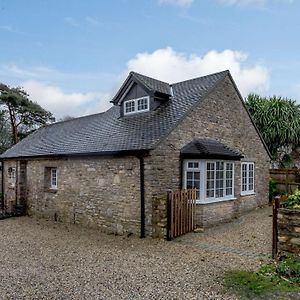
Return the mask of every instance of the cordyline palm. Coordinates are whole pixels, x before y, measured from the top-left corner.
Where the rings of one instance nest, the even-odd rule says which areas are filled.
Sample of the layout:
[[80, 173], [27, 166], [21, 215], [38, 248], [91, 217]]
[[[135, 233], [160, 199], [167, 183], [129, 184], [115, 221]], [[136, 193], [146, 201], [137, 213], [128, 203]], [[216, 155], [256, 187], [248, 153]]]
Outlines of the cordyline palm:
[[264, 98], [254, 94], [250, 94], [246, 100], [246, 105], [253, 119], [268, 147], [274, 159], [277, 158], [278, 149], [284, 147], [291, 146], [295, 147], [300, 145], [300, 107], [295, 101], [285, 98], [273, 96], [274, 97]]

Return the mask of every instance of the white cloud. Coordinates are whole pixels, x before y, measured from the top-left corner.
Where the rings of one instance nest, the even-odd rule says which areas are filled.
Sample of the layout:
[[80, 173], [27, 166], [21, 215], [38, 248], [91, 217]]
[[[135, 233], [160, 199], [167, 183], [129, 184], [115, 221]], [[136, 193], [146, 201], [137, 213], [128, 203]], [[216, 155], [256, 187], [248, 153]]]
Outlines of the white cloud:
[[195, 1], [193, 0], [159, 0], [159, 3], [162, 4], [172, 5], [182, 7], [188, 7]]
[[293, 0], [219, 0], [220, 2], [225, 4], [228, 5], [247, 6], [263, 7], [269, 3], [281, 3], [279, 2], [288, 3], [292, 3], [295, 1]]
[[31, 99], [39, 104], [44, 108], [52, 112], [56, 118], [60, 118], [66, 116], [79, 116], [88, 114], [95, 113], [106, 110], [110, 106], [109, 103], [110, 97], [109, 93], [92, 92], [86, 93], [66, 93], [60, 88], [56, 86], [49, 85], [45, 83], [39, 81], [33, 80], [29, 80], [20, 84], [29, 94]]
[[225, 50], [221, 52], [213, 51], [208, 51], [205, 55], [201, 56], [194, 54], [188, 55], [176, 52], [171, 47], [159, 49], [151, 53], [139, 53], [127, 63], [127, 68], [126, 73], [132, 70], [165, 81], [172, 83], [229, 69], [235, 80], [240, 90], [244, 96], [251, 92], [266, 92], [269, 87], [269, 76], [268, 71], [262, 64], [257, 64], [250, 66], [245, 66], [248, 56], [246, 53], [232, 50]]

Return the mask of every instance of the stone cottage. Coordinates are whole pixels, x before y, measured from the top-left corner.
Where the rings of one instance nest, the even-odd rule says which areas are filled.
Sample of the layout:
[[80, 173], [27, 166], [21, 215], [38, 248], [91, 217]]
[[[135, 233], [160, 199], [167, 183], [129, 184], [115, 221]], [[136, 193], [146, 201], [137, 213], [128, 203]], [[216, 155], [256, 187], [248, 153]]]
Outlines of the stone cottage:
[[19, 206], [25, 207], [28, 214], [99, 228], [104, 231], [118, 234], [131, 233], [156, 237], [162, 234], [157, 227], [154, 207], [156, 199], [165, 198], [168, 190], [183, 188], [197, 188], [196, 223], [201, 226], [208, 226], [229, 220], [235, 216], [260, 205], [268, 203], [269, 153], [246, 109], [242, 98], [229, 72], [224, 71], [219, 73], [171, 84], [154, 79], [137, 73], [131, 72], [112, 100], [113, 106], [105, 112], [56, 123], [38, 130], [1, 155], [3, 166], [3, 187], [2, 202], [7, 211]]

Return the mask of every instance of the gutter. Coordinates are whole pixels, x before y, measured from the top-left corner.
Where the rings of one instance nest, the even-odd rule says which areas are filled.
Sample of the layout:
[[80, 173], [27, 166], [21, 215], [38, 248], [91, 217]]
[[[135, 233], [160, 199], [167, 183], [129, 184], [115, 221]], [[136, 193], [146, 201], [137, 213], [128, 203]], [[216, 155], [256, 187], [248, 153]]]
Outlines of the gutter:
[[94, 152], [74, 153], [52, 154], [43, 155], [27, 156], [15, 156], [7, 157], [3, 156], [2, 158], [0, 155], [0, 160], [4, 161], [5, 160], [32, 160], [51, 159], [72, 158], [92, 157], [99, 156], [99, 157], [106, 156], [128, 156], [133, 155], [139, 158], [140, 156], [145, 154], [154, 148], [150, 148], [148, 149], [127, 150], [111, 151]]
[[136, 157], [139, 159], [140, 165], [140, 216], [141, 220], [140, 225], [140, 238], [145, 238], [145, 193], [144, 174], [144, 156], [142, 155]]
[[1, 178], [1, 208], [3, 211], [5, 207], [4, 206], [4, 162], [2, 159], [1, 164], [2, 162], [1, 175], [2, 175]]

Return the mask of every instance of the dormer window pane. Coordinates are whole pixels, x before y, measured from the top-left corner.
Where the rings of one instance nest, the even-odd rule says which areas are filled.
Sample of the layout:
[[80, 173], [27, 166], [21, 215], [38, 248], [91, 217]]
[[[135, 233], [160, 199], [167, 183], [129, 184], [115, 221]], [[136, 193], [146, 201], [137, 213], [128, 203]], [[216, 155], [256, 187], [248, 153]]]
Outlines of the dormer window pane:
[[133, 100], [131, 101], [127, 101], [125, 104], [125, 111], [126, 113], [130, 113], [135, 111], [135, 101]]
[[137, 104], [138, 102], [138, 111], [144, 110], [148, 110], [148, 98], [140, 98], [142, 99], [138, 99]]

